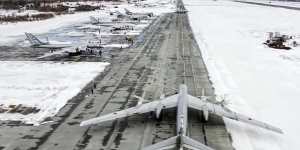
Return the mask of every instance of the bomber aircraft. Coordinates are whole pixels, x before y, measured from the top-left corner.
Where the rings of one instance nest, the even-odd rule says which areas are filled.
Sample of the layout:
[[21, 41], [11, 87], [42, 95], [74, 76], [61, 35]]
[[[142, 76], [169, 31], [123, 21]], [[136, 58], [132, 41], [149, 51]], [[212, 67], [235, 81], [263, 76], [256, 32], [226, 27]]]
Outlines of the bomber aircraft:
[[186, 133], [187, 129], [188, 108], [192, 108], [194, 109], [203, 111], [203, 114], [206, 120], [208, 120], [209, 113], [215, 114], [219, 116], [224, 117], [238, 121], [241, 121], [247, 123], [269, 130], [282, 134], [284, 132], [278, 128], [268, 124], [254, 119], [238, 113], [232, 111], [222, 105], [210, 102], [203, 96], [199, 98], [188, 94], [186, 85], [182, 84], [179, 87], [179, 93], [165, 98], [161, 96], [161, 100], [153, 101], [142, 105], [143, 99], [141, 98], [135, 107], [119, 111], [88, 120], [81, 122], [80, 126], [86, 126], [98, 124], [109, 121], [137, 114], [143, 114], [149, 112], [155, 112], [157, 118], [159, 118], [161, 111], [165, 109], [177, 107], [177, 135], [161, 142], [143, 148], [143, 150], [162, 150], [166, 149], [175, 148], [179, 150], [183, 150], [184, 147], [194, 150], [213, 150], [213, 149], [188, 137]]
[[143, 16], [151, 17], [155, 14], [151, 13], [136, 13], [132, 12], [125, 8], [124, 9], [126, 14], [128, 15], [132, 15]]
[[71, 47], [71, 45], [63, 44], [58, 44], [50, 43], [49, 41], [45, 42], [43, 42], [37, 38], [37, 37], [30, 33], [25, 33], [25, 34], [31, 45], [31, 47], [36, 48], [46, 48], [51, 50], [60, 49], [68, 47]]

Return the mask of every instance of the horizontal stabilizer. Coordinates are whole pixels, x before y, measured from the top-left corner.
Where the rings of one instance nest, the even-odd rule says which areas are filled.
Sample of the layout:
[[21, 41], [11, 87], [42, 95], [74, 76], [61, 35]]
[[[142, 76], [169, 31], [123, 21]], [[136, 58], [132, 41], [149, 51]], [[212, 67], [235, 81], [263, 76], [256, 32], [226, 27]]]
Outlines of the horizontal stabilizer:
[[190, 138], [186, 136], [183, 136], [183, 146], [189, 149], [194, 150], [215, 150], [201, 143]]
[[168, 139], [161, 142], [157, 143], [153, 145], [151, 145], [142, 149], [143, 150], [165, 150], [173, 148], [177, 147], [176, 146], [176, 140], [178, 136], [173, 136], [175, 137], [172, 137]]

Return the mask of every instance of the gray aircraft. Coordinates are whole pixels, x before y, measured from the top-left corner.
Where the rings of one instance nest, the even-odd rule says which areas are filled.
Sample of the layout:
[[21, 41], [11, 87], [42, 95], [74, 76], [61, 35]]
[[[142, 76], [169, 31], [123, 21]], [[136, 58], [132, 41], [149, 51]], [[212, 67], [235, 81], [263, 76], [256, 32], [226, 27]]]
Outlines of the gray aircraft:
[[97, 17], [90, 16], [90, 20], [92, 24], [96, 25], [105, 26], [111, 26], [115, 24], [114, 22], [110, 21], [105, 21], [107, 22], [101, 21], [100, 22], [100, 18], [95, 18]]
[[129, 15], [143, 16], [151, 17], [155, 15], [152, 13], [136, 13], [132, 12], [125, 8], [124, 9], [126, 14]]
[[48, 40], [47, 42], [43, 42], [37, 38], [37, 37], [30, 33], [25, 33], [25, 34], [31, 45], [31, 47], [36, 48], [45, 48], [53, 50], [58, 49], [66, 48], [67, 47], [71, 47], [71, 45], [63, 44], [51, 44]]
[[135, 13], [131, 12], [127, 9], [125, 7], [124, 11], [125, 9], [125, 14], [122, 13], [118, 11], [114, 12], [116, 14], [117, 18], [125, 18], [136, 21], [147, 19], [148, 19], [148, 18], [153, 16], [153, 13]]
[[177, 107], [177, 135], [161, 142], [143, 148], [143, 150], [163, 150], [173, 148], [175, 148], [179, 150], [183, 150], [184, 147], [189, 149], [196, 150], [213, 150], [213, 149], [188, 137], [186, 133], [187, 129], [188, 108], [192, 108], [194, 109], [203, 111], [206, 120], [208, 117], [209, 113], [215, 114], [224, 117], [238, 121], [241, 121], [247, 123], [269, 130], [279, 133], [283, 133], [282, 130], [266, 123], [262, 122], [238, 113], [232, 111], [228, 109], [222, 105], [210, 102], [206, 100], [203, 96], [199, 98], [192, 96], [188, 94], [186, 85], [183, 84], [179, 86], [179, 93], [165, 98], [163, 97], [159, 100], [150, 102], [145, 104], [142, 104], [143, 99], [141, 98], [135, 107], [119, 111], [88, 120], [81, 122], [80, 126], [85, 126], [97, 124], [104, 122], [113, 120], [137, 114], [143, 114], [149, 112], [155, 112], [157, 118], [159, 117], [162, 109], [165, 109]]
[[100, 21], [100, 18], [96, 18], [92, 16], [90, 16], [90, 20], [91, 24], [96, 25], [109, 27], [112, 26], [120, 25], [119, 26], [131, 24], [139, 24], [137, 23], [142, 24], [136, 21], [107, 21], [103, 22], [105, 21]]

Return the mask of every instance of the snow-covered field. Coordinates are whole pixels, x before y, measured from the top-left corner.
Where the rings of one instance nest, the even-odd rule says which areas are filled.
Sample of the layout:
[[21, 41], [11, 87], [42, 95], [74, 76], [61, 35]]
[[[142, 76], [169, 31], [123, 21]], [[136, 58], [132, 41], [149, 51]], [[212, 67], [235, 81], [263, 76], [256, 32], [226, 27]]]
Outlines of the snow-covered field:
[[[161, 15], [162, 13], [166, 13], [175, 10], [175, 4], [173, 0], [160, 0], [162, 1], [154, 0], [143, 1], [142, 5], [143, 4], [153, 4], [153, 7], [148, 7], [136, 6], [133, 4], [128, 4], [124, 2], [117, 6], [119, 8], [115, 8], [116, 5], [109, 3], [100, 3], [106, 5], [106, 9], [102, 10], [87, 12], [83, 12], [58, 16], [50, 19], [40, 21], [28, 22], [11, 23], [5, 24], [0, 24], [0, 44], [5, 44], [10, 43], [15, 40], [20, 36], [24, 35], [24, 32], [35, 33], [46, 33], [51, 30], [76, 23], [88, 22], [90, 20], [90, 16], [102, 17], [109, 17], [108, 14], [109, 11], [117, 11], [124, 12], [124, 7], [134, 12], [152, 12], [156, 15]], [[11, 12], [0, 11], [5, 14]]]
[[55, 115], [67, 102], [70, 99], [74, 96], [89, 82], [97, 75], [104, 70], [108, 63], [78, 62], [42, 62], [20, 61], [1, 61], [0, 66], [0, 92], [0, 104], [7, 106], [21, 104], [28, 107], [36, 107], [42, 110], [35, 114], [24, 115], [16, 113], [0, 113], [0, 120], [20, 120], [29, 123], [38, 124], [47, 117]]
[[238, 150], [298, 150], [300, 146], [298, 139], [300, 134], [300, 120], [298, 116], [300, 113], [300, 46], [289, 51], [272, 49], [267, 47], [262, 44], [267, 38], [267, 32], [279, 32], [299, 37], [300, 33], [300, 11], [290, 10], [278, 8], [252, 5], [228, 1], [211, 1], [183, 0], [189, 12], [189, 16], [192, 28], [196, 37], [215, 88], [216, 88], [216, 94], [220, 97], [225, 97], [230, 103], [227, 107], [239, 112], [274, 125], [283, 129], [285, 134], [281, 135], [248, 125], [234, 121], [226, 119], [226, 125], [233, 138], [233, 145]]
[[273, 5], [282, 6], [295, 7], [300, 8], [300, 2], [284, 1], [275, 1], [271, 0], [273, 1], [267, 0], [242, 0], [240, 1], [252, 2], [265, 4], [269, 4]]
[[31, 15], [42, 14], [46, 12], [40, 12], [36, 10], [27, 10], [23, 11], [13, 10], [8, 10], [0, 9], [0, 16], [18, 16]]
[[49, 19], [40, 21], [28, 22], [11, 23], [5, 24], [0, 24], [0, 44], [4, 44], [9, 43], [15, 40], [16, 40], [17, 36], [23, 36], [25, 32], [34, 33], [46, 33], [51, 30], [54, 29], [73, 24], [73, 23], [77, 23], [89, 21], [89, 16], [91, 15], [95, 15], [99, 13], [98, 11], [93, 11], [89, 12], [84, 12], [72, 14], [57, 16], [54, 18]]

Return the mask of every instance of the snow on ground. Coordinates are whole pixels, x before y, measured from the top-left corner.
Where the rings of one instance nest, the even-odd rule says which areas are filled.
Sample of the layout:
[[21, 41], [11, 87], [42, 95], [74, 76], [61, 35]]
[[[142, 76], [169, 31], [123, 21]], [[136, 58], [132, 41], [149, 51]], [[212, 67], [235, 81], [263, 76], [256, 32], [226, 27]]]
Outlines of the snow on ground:
[[[131, 11], [135, 13], [147, 13], [151, 12], [155, 15], [160, 15], [164, 13], [174, 12], [176, 7], [175, 7], [176, 5], [174, 4], [176, 4], [174, 0], [148, 0], [141, 2], [141, 6], [136, 6], [132, 4], [122, 4], [117, 7], [119, 8], [110, 8], [111, 11], [119, 11], [123, 13], [125, 13], [124, 7]], [[152, 7], [148, 7], [149, 4], [153, 5]]]
[[266, 4], [270, 4], [273, 5], [282, 6], [295, 7], [300, 8], [300, 2], [284, 1], [275, 1], [271, 0], [273, 1], [267, 0], [242, 0], [240, 1], [251, 2]]
[[23, 115], [15, 113], [16, 114], [0, 113], [0, 120], [20, 120], [29, 123], [38, 124], [47, 117], [55, 115], [67, 102], [70, 99], [74, 96], [89, 82], [103, 70], [109, 63], [80, 62], [52, 62], [10, 61], [1, 61], [0, 66], [0, 78], [1, 76], [0, 85], [0, 104], [7, 106], [21, 104], [30, 107], [36, 107], [41, 109], [41, 111], [35, 114]]
[[225, 120], [227, 128], [232, 135], [234, 147], [238, 150], [298, 150], [300, 146], [298, 139], [300, 132], [300, 121], [298, 115], [300, 112], [300, 47], [294, 48], [290, 51], [271, 49], [262, 44], [267, 39], [267, 32], [278, 32], [299, 37], [300, 33], [300, 11], [269, 7], [245, 4], [228, 1], [211, 1], [183, 0], [189, 12], [189, 16], [192, 28], [202, 53], [218, 97], [225, 97], [231, 103], [227, 106], [233, 110], [266, 122], [283, 129], [284, 133], [283, 135], [276, 134], [253, 126], [226, 119]]
[[[109, 63], [87, 63], [69, 62], [65, 63], [53, 62], [32, 62], [28, 61], [24, 62], [20, 61], [0, 61], [0, 106], [5, 107], [21, 104], [25, 106], [38, 108], [42, 110], [35, 114], [24, 115], [17, 113], [0, 113], [0, 120], [20, 120], [29, 123], [38, 124], [47, 117], [55, 115], [58, 111], [90, 81], [98, 74], [103, 71], [105, 67]], [[47, 20], [31, 22], [24, 22], [0, 24], [0, 46], [17, 40], [21, 36], [25, 37], [23, 32], [38, 33], [46, 33], [51, 30], [60, 28], [89, 21], [90, 16], [108, 17], [108, 15], [103, 15], [103, 12], [109, 12], [111, 8], [115, 8], [116, 5], [111, 4], [111, 6], [107, 5], [109, 9], [104, 10], [71, 14], [58, 16]], [[122, 3], [117, 9], [123, 12], [125, 7], [135, 12], [152, 12], [156, 15], [176, 10], [174, 1], [168, 0], [163, 0], [159, 1], [155, 0], [149, 0], [149, 3], [143, 2], [145, 4], [151, 3], [152, 7], [136, 6], [133, 4]], [[143, 24], [136, 26], [137, 30], [127, 32], [126, 35], [132, 35], [139, 34], [149, 23], [142, 22]], [[65, 35], [71, 37], [82, 36], [83, 32], [71, 31]], [[78, 28], [82, 29], [91, 28], [99, 29], [99, 26], [89, 25], [88, 24]], [[128, 47], [128, 44], [111, 44], [107, 47]], [[41, 57], [50, 56], [48, 53]], [[63, 50], [55, 52], [56, 53], [62, 53]]]
[[[134, 35], [138, 35], [141, 33], [139, 32], [126, 32], [126, 35], [125, 32], [120, 32], [112, 33], [107, 32], [99, 34], [102, 36], [100, 37], [107, 36], [112, 36], [127, 35], [132, 35], [130, 36]], [[95, 33], [95, 35], [100, 35], [97, 33]]]
[[84, 33], [76, 31], [73, 31], [69, 32], [65, 34], [65, 33], [61, 35], [66, 35], [72, 37], [81, 37], [85, 35]]
[[82, 5], [98, 6], [101, 6], [103, 3], [101, 1], [97, 2], [93, 1], [79, 1], [75, 2], [62, 2], [63, 6], [66, 6], [74, 8], [74, 7], [78, 7]]
[[[50, 19], [40, 21], [28, 22], [11, 23], [5, 24], [0, 24], [0, 44], [6, 44], [12, 41], [21, 36], [26, 32], [33, 33], [45, 33], [50, 30], [55, 29], [75, 23], [86, 22], [90, 20], [89, 16], [96, 16], [109, 17], [107, 13], [108, 11], [112, 11], [118, 10], [124, 13], [124, 8], [127, 8], [134, 12], [152, 12], [156, 15], [160, 15], [160, 14], [169, 12], [175, 10], [175, 5], [174, 1], [170, 0], [165, 0], [159, 1], [149, 0], [149, 2], [145, 1], [143, 4], [155, 3], [155, 7], [148, 7], [136, 6], [132, 4], [128, 4], [124, 2], [119, 5], [109, 4], [111, 3], [105, 3], [108, 9], [103, 10], [70, 14], [58, 16]], [[118, 6], [118, 9], [113, 7]]]
[[110, 44], [106, 45], [103, 45], [103, 47], [108, 47], [121, 48], [125, 48], [129, 47], [129, 44]]
[[55, 29], [75, 23], [77, 23], [89, 21], [89, 17], [87, 16], [94, 15], [100, 12], [96, 11], [92, 11], [90, 12], [83, 12], [72, 14], [61, 15], [50, 19], [40, 21], [28, 22], [11, 23], [5, 24], [0, 24], [0, 44], [3, 44], [8, 43], [14, 40], [16, 40], [17, 36], [25, 35], [24, 34], [25, 32], [34, 33], [45, 33], [53, 29]]
[[8, 10], [0, 9], [0, 16], [19, 16], [32, 15], [43, 14], [46, 12], [40, 12], [36, 10], [26, 10], [22, 11], [16, 10]]

